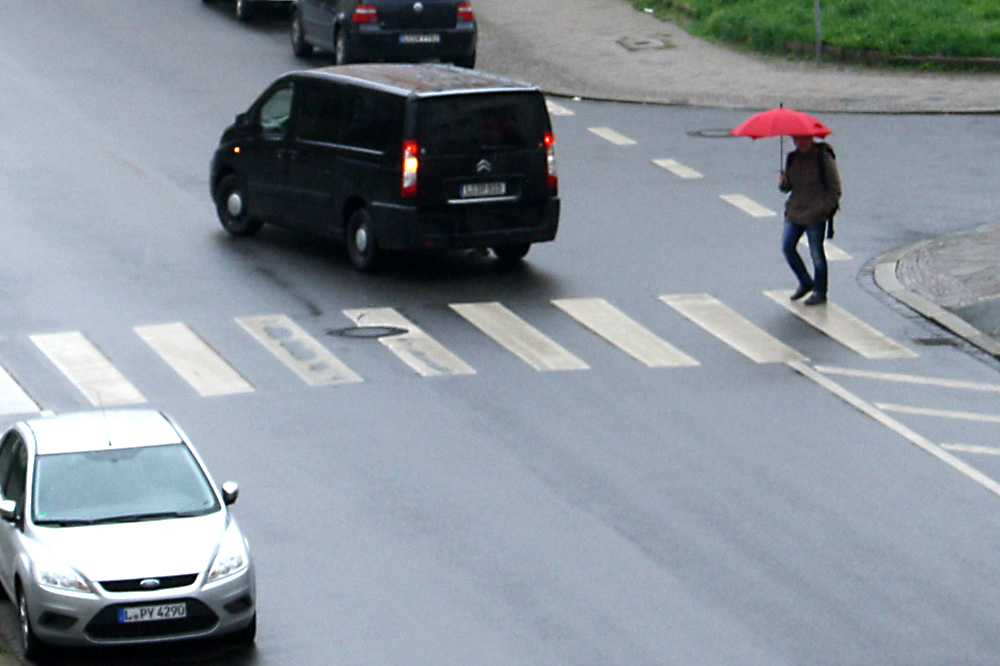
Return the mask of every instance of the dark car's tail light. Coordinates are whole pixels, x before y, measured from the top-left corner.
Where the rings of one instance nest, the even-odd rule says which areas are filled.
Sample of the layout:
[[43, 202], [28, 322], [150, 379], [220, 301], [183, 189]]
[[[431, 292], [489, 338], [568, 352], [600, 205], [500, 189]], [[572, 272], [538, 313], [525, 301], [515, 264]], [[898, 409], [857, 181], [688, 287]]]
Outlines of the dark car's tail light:
[[558, 185], [558, 178], [557, 174], [555, 153], [554, 146], [554, 136], [551, 132], [547, 132], [543, 138], [543, 143], [545, 147], [546, 155], [546, 184], [551, 189], [556, 189]]
[[457, 20], [460, 22], [470, 22], [474, 21], [474, 13], [470, 2], [460, 2], [457, 7]]
[[419, 162], [418, 153], [418, 145], [416, 141], [408, 140], [403, 142], [402, 159], [401, 196], [406, 197], [413, 197], [417, 195]]
[[360, 4], [355, 9], [352, 16], [352, 23], [373, 23], [378, 21], [378, 13], [377, 9], [374, 5], [366, 4]]

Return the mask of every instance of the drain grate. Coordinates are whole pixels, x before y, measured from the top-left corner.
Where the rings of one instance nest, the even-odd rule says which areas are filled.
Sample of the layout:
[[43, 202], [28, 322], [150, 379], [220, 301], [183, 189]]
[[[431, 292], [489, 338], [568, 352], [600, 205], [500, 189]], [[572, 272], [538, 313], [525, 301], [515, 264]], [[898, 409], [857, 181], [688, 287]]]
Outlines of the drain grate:
[[333, 336], [358, 339], [375, 339], [385, 337], [396, 336], [408, 333], [407, 329], [390, 326], [357, 326], [338, 329], [327, 330], [327, 334]]

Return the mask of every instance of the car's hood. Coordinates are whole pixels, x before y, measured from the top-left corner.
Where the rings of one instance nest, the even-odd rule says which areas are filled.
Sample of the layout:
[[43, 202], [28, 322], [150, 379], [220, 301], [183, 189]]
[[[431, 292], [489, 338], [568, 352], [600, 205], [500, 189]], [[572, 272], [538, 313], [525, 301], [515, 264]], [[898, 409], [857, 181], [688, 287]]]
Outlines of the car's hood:
[[226, 527], [226, 511], [219, 511], [209, 515], [198, 517], [76, 527], [35, 527], [37, 540], [75, 569], [91, 580], [99, 581], [132, 579], [201, 573], [208, 568]]

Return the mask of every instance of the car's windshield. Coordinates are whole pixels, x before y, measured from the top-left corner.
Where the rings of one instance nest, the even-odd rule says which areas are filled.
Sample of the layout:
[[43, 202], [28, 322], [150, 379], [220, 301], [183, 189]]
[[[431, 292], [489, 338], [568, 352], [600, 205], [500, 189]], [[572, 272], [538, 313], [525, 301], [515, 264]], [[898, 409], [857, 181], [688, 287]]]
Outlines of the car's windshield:
[[200, 515], [217, 510], [220, 506], [208, 480], [187, 446], [179, 444], [46, 455], [38, 456], [35, 463], [32, 519], [35, 523], [66, 526], [107, 522], [119, 522]]

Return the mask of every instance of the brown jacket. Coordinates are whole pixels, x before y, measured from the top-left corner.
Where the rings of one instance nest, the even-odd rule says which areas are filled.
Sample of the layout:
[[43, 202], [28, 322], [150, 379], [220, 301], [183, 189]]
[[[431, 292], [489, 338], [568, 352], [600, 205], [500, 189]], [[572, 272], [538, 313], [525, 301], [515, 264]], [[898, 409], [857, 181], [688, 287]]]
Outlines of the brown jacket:
[[[841, 182], [835, 159], [830, 149], [823, 143], [816, 143], [809, 153], [803, 154], [797, 150], [789, 153], [786, 166], [783, 191], [790, 192], [785, 207], [785, 217], [796, 224], [805, 226], [825, 221], [837, 207], [842, 193]], [[825, 172], [821, 177], [819, 159], [823, 160]]]

